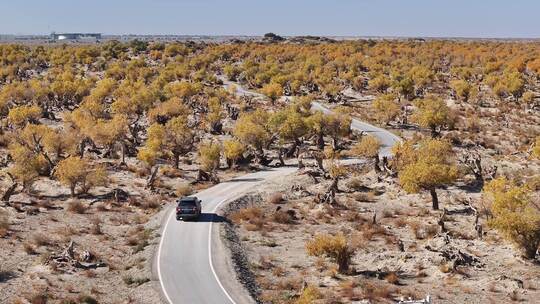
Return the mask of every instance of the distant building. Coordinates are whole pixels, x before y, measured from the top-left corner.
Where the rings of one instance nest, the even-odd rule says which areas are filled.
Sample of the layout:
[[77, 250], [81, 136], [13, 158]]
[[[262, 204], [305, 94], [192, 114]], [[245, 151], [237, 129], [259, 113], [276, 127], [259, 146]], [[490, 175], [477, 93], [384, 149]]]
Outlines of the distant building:
[[100, 40], [102, 37], [101, 33], [53, 33], [55, 32], [51, 33], [51, 39], [54, 40]]

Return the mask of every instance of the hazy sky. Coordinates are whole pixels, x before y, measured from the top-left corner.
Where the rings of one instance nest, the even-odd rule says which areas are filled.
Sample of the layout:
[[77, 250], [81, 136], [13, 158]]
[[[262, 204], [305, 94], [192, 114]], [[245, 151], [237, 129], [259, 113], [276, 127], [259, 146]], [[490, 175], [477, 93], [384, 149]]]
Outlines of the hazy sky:
[[100, 32], [108, 34], [170, 34], [259, 35], [270, 32], [286, 35], [301, 35], [305, 34], [322, 35], [431, 36], [486, 37], [540, 37], [540, 1], [536, 0], [326, 0], [152, 0], [0, 0], [0, 34], [40, 34], [65, 31]]

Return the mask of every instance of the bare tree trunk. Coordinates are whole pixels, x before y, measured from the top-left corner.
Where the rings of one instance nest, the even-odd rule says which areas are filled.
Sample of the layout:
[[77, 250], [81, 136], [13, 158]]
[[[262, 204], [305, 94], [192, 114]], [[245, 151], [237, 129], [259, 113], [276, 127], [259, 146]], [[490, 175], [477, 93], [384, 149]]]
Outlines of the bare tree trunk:
[[324, 139], [324, 135], [321, 131], [321, 133], [317, 134], [317, 145], [320, 150], [323, 150], [325, 145]]
[[124, 142], [121, 142], [121, 150], [122, 156], [121, 160], [122, 158], [121, 164], [126, 164], [125, 160], [126, 150], [125, 152], [126, 148], [126, 147]]
[[374, 168], [376, 173], [381, 172], [381, 170], [379, 166], [379, 155], [376, 155], [374, 158]]
[[442, 233], [446, 232], [445, 223], [446, 208], [441, 215], [438, 221], [438, 225], [441, 227], [441, 231]]
[[174, 165], [176, 169], [179, 169], [180, 157], [180, 155], [176, 153], [173, 155], [174, 159]]
[[154, 187], [154, 185], [153, 185], [156, 179], [159, 169], [159, 165], [155, 165], [149, 178], [147, 182], [146, 187], [150, 187], [148, 188], [153, 189]]
[[438, 137], [438, 133], [436, 129], [436, 127], [431, 127], [431, 136], [432, 138], [436, 138]]
[[280, 148], [278, 152], [278, 158], [281, 166], [285, 166], [285, 163], [283, 157], [283, 148]]
[[14, 182], [4, 193], [2, 197], [2, 201], [4, 202], [8, 202], [10, 198], [14, 193], [16, 188], [17, 188], [18, 184], [19, 183]]
[[429, 190], [432, 198], [432, 206], [433, 210], [439, 210], [439, 203], [437, 193], [435, 188], [433, 188]]

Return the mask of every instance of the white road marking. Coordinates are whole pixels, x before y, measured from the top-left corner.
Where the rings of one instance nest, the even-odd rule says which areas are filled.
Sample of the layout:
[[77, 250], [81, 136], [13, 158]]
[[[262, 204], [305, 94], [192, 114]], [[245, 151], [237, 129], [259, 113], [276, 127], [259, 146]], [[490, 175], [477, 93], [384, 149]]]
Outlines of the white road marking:
[[162, 290], [167, 300], [170, 304], [174, 304], [173, 303], [171, 299], [167, 293], [166, 289], [164, 285], [161, 273], [161, 267], [160, 263], [161, 259], [161, 251], [163, 246], [164, 240], [164, 236], [166, 232], [168, 226], [174, 213], [175, 209], [174, 207], [173, 207], [168, 217], [167, 218], [166, 223], [161, 235], [161, 238], [158, 250], [158, 255], [157, 259], [158, 259], [157, 263], [158, 271], [158, 276]]
[[[212, 245], [211, 247], [212, 239], [212, 233], [213, 223], [212, 220], [209, 224], [208, 243], [208, 254], [210, 267], [213, 274], [218, 284], [227, 297], [231, 303], [236, 304], [236, 303], [229, 294], [224, 287], [221, 282], [214, 268], [212, 258], [212, 249], [211, 251]], [[229, 200], [225, 199], [220, 202], [217, 205], [212, 212], [215, 216], [215, 213], [220, 205]]]
[[[157, 263], [158, 271], [158, 275], [163, 292], [167, 300], [170, 304], [174, 304], [167, 292], [164, 285], [161, 270], [161, 253], [164, 242], [166, 232], [171, 219], [175, 213], [174, 206], [169, 215], [161, 236], [161, 238], [158, 250], [158, 259]], [[213, 265], [211, 250], [213, 221], [209, 222], [208, 245], [208, 252], [210, 268], [219, 286], [232, 304], [236, 304], [236, 303], [225, 289], [218, 277]], [[363, 124], [369, 127], [375, 128], [376, 132], [390, 134], [393, 139], [399, 142], [402, 138], [386, 130], [361, 122], [353, 118], [353, 124]], [[247, 190], [242, 190], [234, 195], [217, 203], [212, 212], [214, 214], [223, 203], [234, 199]], [[232, 184], [225, 187], [212, 195], [214, 196], [236, 186]], [[325, 112], [330, 112], [330, 110], [319, 104], [316, 104], [315, 107], [320, 108]], [[360, 127], [351, 125], [352, 129], [363, 129]], [[248, 174], [244, 176], [237, 178], [241, 179], [253, 174]], [[197, 194], [199, 195], [203, 194], [207, 189]], [[253, 185], [259, 184], [257, 182]]]

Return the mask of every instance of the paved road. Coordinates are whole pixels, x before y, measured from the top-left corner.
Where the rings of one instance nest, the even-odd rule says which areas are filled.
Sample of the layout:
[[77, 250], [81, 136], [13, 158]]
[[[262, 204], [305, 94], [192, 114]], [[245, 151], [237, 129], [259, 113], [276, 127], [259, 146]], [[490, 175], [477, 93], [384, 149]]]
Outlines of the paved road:
[[164, 295], [170, 303], [180, 303], [187, 304], [192, 303], [203, 304], [236, 303], [230, 297], [237, 298], [234, 294], [230, 295], [225, 291], [214, 270], [214, 262], [211, 257], [212, 247], [212, 222], [220, 222], [220, 217], [215, 214], [220, 205], [227, 201], [230, 201], [253, 189], [260, 183], [294, 172], [297, 168], [289, 167], [283, 167], [246, 175], [239, 178], [224, 182], [195, 195], [202, 200], [203, 214], [198, 221], [179, 222], [175, 220], [174, 211], [172, 207], [166, 222], [158, 251], [158, 273]]
[[[295, 172], [297, 168], [283, 167], [249, 174], [217, 185], [196, 194], [202, 201], [203, 214], [199, 221], [187, 222], [179, 222], [175, 219], [173, 205], [167, 216], [162, 233], [157, 255], [157, 271], [164, 296], [169, 303], [198, 304], [243, 303], [247, 302], [243, 291], [238, 291], [238, 285], [230, 282], [232, 276], [225, 273], [227, 268], [223, 267], [223, 257], [217, 253], [216, 242], [212, 226], [213, 222], [218, 222], [222, 219], [215, 214], [221, 205], [235, 199], [252, 190], [259, 184]], [[364, 131], [378, 138], [382, 142], [381, 155], [389, 155], [391, 146], [401, 139], [390, 132], [353, 119], [352, 128], [359, 131]], [[319, 103], [313, 103], [314, 110], [320, 110], [326, 113], [331, 112]], [[237, 86], [237, 91], [241, 94], [260, 95]], [[214, 265], [222, 265], [218, 268]]]
[[[393, 145], [401, 140], [401, 138], [389, 131], [372, 125], [355, 119], [353, 119], [351, 125], [351, 129], [359, 131], [363, 131], [367, 134], [374, 136], [379, 139], [380, 143], [381, 143], [380, 156], [391, 156], [391, 149]], [[312, 102], [312, 110], [322, 111], [323, 113], [328, 114], [332, 111], [318, 102]]]

